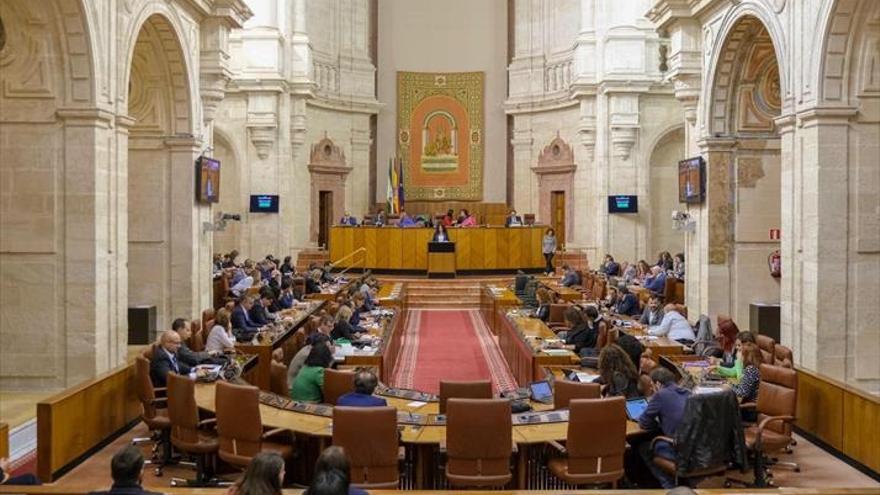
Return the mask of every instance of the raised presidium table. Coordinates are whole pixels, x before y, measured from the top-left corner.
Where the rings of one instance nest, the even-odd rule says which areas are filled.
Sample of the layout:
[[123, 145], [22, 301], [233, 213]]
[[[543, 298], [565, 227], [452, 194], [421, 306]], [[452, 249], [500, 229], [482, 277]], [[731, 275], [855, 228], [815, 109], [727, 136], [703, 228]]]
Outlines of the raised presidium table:
[[[371, 226], [351, 227], [335, 226], [330, 229], [329, 249], [331, 261], [341, 260], [343, 269], [350, 263], [354, 266], [381, 271], [403, 271], [425, 273], [429, 271], [429, 256], [428, 247], [433, 235], [433, 229], [423, 228], [375, 227]], [[510, 273], [520, 269], [537, 273], [546, 266], [541, 250], [543, 233], [546, 227], [538, 226], [527, 226], [513, 228], [495, 227], [452, 228], [448, 230], [450, 243], [454, 244], [454, 272], [459, 273], [480, 273], [503, 272]], [[344, 258], [360, 248], [364, 248], [364, 256]]]

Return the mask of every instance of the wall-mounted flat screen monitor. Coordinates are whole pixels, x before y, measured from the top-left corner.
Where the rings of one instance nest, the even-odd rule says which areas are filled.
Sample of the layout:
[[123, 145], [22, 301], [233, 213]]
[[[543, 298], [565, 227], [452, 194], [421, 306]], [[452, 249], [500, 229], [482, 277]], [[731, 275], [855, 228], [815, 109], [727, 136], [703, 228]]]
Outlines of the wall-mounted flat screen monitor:
[[250, 213], [279, 213], [279, 195], [250, 195]]
[[701, 203], [705, 197], [705, 162], [702, 157], [697, 157], [679, 161], [679, 202], [688, 204]]
[[196, 164], [197, 201], [201, 203], [217, 203], [219, 199], [220, 175], [220, 161], [207, 157], [202, 156], [197, 159]]
[[638, 213], [638, 197], [634, 195], [612, 195], [608, 197], [608, 213]]

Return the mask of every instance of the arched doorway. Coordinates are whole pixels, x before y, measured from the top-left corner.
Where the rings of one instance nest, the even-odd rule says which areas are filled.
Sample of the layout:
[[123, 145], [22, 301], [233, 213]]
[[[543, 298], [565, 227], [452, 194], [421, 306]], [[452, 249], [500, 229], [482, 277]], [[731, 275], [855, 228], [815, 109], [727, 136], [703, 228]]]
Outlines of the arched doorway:
[[127, 198], [128, 262], [128, 306], [156, 306], [157, 330], [166, 328], [173, 317], [193, 317], [204, 306], [198, 289], [202, 272], [199, 262], [202, 238], [199, 211], [201, 207], [195, 202], [194, 159], [199, 155], [199, 143], [193, 138], [192, 111], [189, 76], [180, 40], [170, 20], [162, 14], [152, 14], [140, 26], [132, 52], [128, 86], [128, 115], [134, 121], [129, 130]]
[[685, 148], [685, 133], [683, 127], [678, 127], [661, 136], [651, 153], [649, 161], [649, 206], [649, 212], [648, 257], [646, 261], [652, 263], [659, 252], [667, 251], [672, 254], [683, 253], [685, 241], [683, 232], [674, 230], [670, 212], [677, 210], [682, 210], [684, 205], [678, 202], [677, 162], [684, 158]]
[[781, 208], [781, 152], [780, 137], [775, 121], [782, 109], [780, 67], [777, 61], [777, 48], [765, 25], [756, 16], [744, 15], [733, 23], [727, 33], [717, 57], [707, 105], [708, 114], [706, 122], [710, 137], [703, 142], [707, 162], [708, 250], [710, 300], [708, 305], [711, 314], [729, 314], [744, 328], [748, 328], [750, 303], [778, 304], [780, 300], [780, 281], [768, 271], [768, 257], [780, 250]]

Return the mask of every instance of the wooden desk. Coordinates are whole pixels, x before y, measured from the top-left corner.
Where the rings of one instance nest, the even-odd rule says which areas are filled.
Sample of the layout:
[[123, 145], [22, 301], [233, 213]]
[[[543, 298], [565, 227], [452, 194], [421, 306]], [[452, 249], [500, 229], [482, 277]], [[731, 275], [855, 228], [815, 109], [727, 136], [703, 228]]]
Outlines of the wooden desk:
[[576, 354], [570, 351], [563, 355], [549, 355], [542, 351], [542, 345], [543, 339], [556, 338], [555, 334], [540, 319], [517, 315], [513, 315], [497, 310], [499, 324], [498, 331], [498, 340], [499, 346], [519, 386], [527, 386], [530, 382], [543, 379], [542, 366], [579, 364], [580, 360]]
[[[477, 227], [473, 228], [449, 228], [450, 241], [456, 243], [455, 266], [458, 272], [501, 270], [511, 272], [520, 269], [533, 271], [541, 269], [546, 265], [540, 248], [545, 227]], [[424, 272], [428, 270], [427, 244], [432, 238], [433, 230], [428, 228], [408, 228], [363, 226], [359, 227], [330, 227], [330, 259], [335, 262], [361, 247], [365, 249], [363, 268], [377, 270], [412, 270]], [[339, 267], [344, 267], [351, 261], [361, 267], [359, 258], [344, 261]]]
[[382, 285], [377, 294], [376, 298], [379, 306], [387, 308], [393, 308], [402, 312], [406, 311], [408, 307], [407, 300], [407, 284], [402, 282], [386, 283]]
[[498, 335], [500, 322], [499, 319], [503, 318], [508, 310], [520, 307], [523, 304], [511, 289], [505, 287], [501, 287], [491, 284], [483, 284], [481, 292], [480, 307], [482, 315], [487, 324], [494, 335]]
[[666, 337], [648, 338], [647, 329], [630, 316], [613, 314], [609, 316], [611, 320], [622, 320], [632, 322], [633, 326], [629, 327], [617, 326], [618, 331], [626, 333], [638, 339], [646, 349], [650, 349], [655, 357], [666, 356], [673, 356], [685, 354], [685, 347], [680, 343]]
[[0, 458], [9, 458], [9, 425], [6, 423], [0, 423]]
[[387, 383], [390, 379], [397, 361], [397, 357], [400, 351], [401, 342], [403, 330], [404, 314], [397, 310], [390, 319], [382, 319], [379, 327], [372, 326], [366, 327], [372, 336], [381, 339], [381, 343], [370, 354], [360, 353], [344, 357], [344, 364], [347, 366], [374, 367], [381, 380]]
[[555, 294], [557, 300], [565, 303], [579, 301], [583, 299], [582, 293], [578, 290], [560, 285], [557, 280], [552, 282], [543, 283], [544, 287]]
[[252, 354], [257, 356], [257, 361], [253, 373], [253, 378], [251, 382], [262, 390], [270, 390], [272, 352], [282, 346], [288, 339], [292, 338], [297, 329], [304, 325], [308, 318], [320, 310], [326, 302], [322, 300], [307, 301], [308, 308], [286, 310], [281, 313], [282, 317], [291, 319], [284, 322], [284, 330], [279, 332], [264, 340], [260, 340], [260, 336], [265, 334], [258, 334], [255, 338], [258, 342], [237, 343], [235, 347], [237, 351], [246, 354]]

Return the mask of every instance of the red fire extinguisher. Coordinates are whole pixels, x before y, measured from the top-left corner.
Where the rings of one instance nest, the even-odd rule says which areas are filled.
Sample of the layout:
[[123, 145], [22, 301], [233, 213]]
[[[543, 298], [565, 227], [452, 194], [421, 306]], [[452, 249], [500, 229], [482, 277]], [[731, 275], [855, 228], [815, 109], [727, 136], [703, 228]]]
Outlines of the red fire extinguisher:
[[771, 276], [775, 278], [781, 278], [781, 256], [779, 250], [774, 250], [768, 257], [768, 266]]

